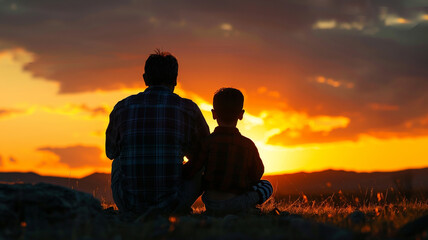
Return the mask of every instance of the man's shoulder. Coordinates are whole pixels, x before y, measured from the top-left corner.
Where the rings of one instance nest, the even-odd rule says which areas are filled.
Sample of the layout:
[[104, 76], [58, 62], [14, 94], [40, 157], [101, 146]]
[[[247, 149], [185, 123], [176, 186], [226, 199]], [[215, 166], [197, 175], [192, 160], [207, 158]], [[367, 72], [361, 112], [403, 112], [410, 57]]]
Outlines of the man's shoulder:
[[[200, 110], [197, 104], [191, 100], [186, 98], [184, 98], [174, 93], [169, 93], [163, 96], [170, 100], [166, 100], [167, 105], [175, 105], [183, 110], [187, 112], [191, 112], [193, 113], [200, 112]], [[126, 97], [115, 104], [113, 111], [119, 111], [127, 108], [131, 105], [146, 103], [148, 103], [146, 101], [142, 101], [140, 100], [146, 97], [150, 98], [149, 94], [145, 92], [142, 92]]]
[[173, 94], [177, 100], [175, 101], [183, 110], [193, 112], [199, 112], [200, 110], [197, 104], [191, 100], [186, 98], [184, 98], [174, 93]]
[[140, 94], [142, 93], [137, 93], [139, 94], [134, 94], [124, 98], [124, 99], [121, 100], [117, 102], [115, 106], [114, 105], [114, 109], [118, 110], [119, 109], [127, 106], [131, 102]]

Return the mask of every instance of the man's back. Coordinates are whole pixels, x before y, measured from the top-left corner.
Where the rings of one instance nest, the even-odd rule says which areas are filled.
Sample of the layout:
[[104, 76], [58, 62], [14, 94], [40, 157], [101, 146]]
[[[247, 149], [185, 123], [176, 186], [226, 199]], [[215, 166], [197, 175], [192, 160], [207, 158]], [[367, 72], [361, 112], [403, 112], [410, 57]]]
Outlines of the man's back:
[[108, 157], [119, 163], [120, 172], [123, 179], [122, 186], [126, 196], [126, 207], [135, 211], [142, 211], [149, 207], [155, 207], [162, 208], [168, 206], [172, 206], [177, 199], [178, 188], [182, 180], [182, 165], [183, 157], [192, 155], [194, 146], [199, 140], [209, 134], [209, 129], [197, 105], [191, 101], [180, 97], [167, 88], [160, 86], [153, 86], [138, 94], [124, 99], [116, 105], [110, 116], [110, 122], [106, 134], [106, 152]]

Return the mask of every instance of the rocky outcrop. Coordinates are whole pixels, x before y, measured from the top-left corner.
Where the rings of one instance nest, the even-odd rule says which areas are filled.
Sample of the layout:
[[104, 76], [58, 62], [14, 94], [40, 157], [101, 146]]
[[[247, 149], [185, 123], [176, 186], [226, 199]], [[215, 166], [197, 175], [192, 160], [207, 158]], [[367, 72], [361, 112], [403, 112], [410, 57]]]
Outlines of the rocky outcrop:
[[427, 238], [428, 228], [428, 215], [426, 215], [406, 224], [399, 229], [397, 233], [397, 237], [408, 239], [425, 239]]
[[[49, 237], [61, 239], [62, 238], [67, 239], [75, 233], [69, 231], [81, 231], [85, 229], [85, 225], [91, 224], [91, 230], [94, 221], [104, 221], [103, 211], [100, 202], [89, 194], [77, 191], [60, 186], [43, 183], [33, 185], [29, 184], [0, 184], [0, 238], [12, 239], [16, 238], [35, 239], [42, 239], [47, 237], [46, 234], [56, 233], [59, 236], [49, 236]], [[70, 224], [75, 227], [70, 229]], [[54, 229], [60, 231], [48, 231]]]

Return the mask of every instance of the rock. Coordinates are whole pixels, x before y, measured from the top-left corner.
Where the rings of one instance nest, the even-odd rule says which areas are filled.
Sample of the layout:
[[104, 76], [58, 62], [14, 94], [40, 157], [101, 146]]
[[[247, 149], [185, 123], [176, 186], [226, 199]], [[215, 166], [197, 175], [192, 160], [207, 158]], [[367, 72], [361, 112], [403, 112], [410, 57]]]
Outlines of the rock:
[[240, 219], [239, 218], [237, 215], [229, 214], [227, 215], [223, 218], [223, 227], [225, 228], [229, 228]]
[[[23, 232], [28, 236], [35, 232], [43, 232], [43, 229], [52, 229], [60, 229], [66, 235], [70, 226], [77, 228], [88, 223], [88, 221], [102, 219], [103, 212], [100, 202], [89, 194], [73, 190], [65, 187], [43, 183], [33, 184], [0, 184], [0, 224], [2, 231], [0, 229], [0, 236], [9, 237], [15, 237]], [[56, 236], [61, 237], [62, 235]]]
[[0, 203], [0, 227], [5, 227], [18, 225], [20, 223], [18, 217], [18, 215], [9, 208], [8, 207], [6, 204]]
[[284, 216], [280, 218], [280, 222], [287, 228], [289, 229], [291, 236], [300, 239], [344, 239], [344, 240], [348, 239], [350, 240], [355, 238], [354, 234], [350, 231], [333, 226], [327, 224], [319, 223], [305, 219], [299, 215], [291, 214], [288, 216]]
[[428, 232], [428, 215], [426, 215], [406, 224], [400, 228], [397, 232], [397, 237], [406, 237], [404, 238], [414, 237], [418, 235], [425, 233], [423, 232]]
[[347, 216], [348, 223], [351, 225], [361, 225], [365, 223], [366, 221], [366, 217], [364, 213], [361, 211], [357, 210], [351, 213]]

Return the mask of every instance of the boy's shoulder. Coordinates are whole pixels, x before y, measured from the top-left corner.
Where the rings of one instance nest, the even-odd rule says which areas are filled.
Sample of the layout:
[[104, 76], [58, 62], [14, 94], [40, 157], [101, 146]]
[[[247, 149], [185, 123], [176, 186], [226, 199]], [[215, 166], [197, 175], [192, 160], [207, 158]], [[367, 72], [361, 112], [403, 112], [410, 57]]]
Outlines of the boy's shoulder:
[[[235, 138], [234, 142], [242, 147], [249, 149], [253, 149], [257, 150], [257, 147], [253, 141], [249, 138], [243, 135], [238, 132], [238, 134], [234, 134], [233, 137]], [[203, 140], [203, 144], [218, 143], [220, 143], [223, 139], [221, 136], [214, 131], [213, 133], [212, 133]]]
[[249, 138], [245, 136], [241, 135], [242, 142], [246, 144], [244, 145], [250, 147], [248, 148], [253, 148], [257, 149], [257, 148], [254, 142]]

